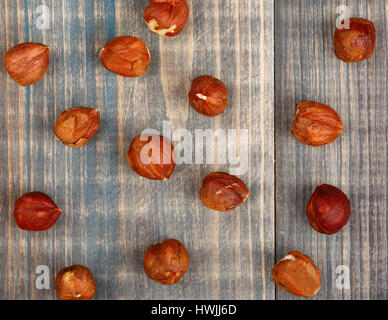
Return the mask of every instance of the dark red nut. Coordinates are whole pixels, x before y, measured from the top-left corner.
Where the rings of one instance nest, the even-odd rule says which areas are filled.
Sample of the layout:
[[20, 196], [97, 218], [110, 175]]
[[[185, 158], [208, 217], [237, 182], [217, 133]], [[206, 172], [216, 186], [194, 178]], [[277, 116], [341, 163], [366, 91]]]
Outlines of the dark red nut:
[[315, 147], [326, 145], [335, 141], [342, 132], [343, 128], [343, 125], [337, 112], [328, 106], [320, 103], [309, 101], [302, 101], [297, 106], [292, 129], [292, 132], [295, 138], [304, 144]]
[[155, 245], [150, 246], [147, 250], [144, 256], [144, 269], [149, 278], [158, 283], [165, 285], [169, 285], [174, 284], [180, 281], [181, 277], [185, 274], [189, 267], [190, 261], [189, 253], [183, 244], [178, 241], [173, 239], [169, 239]]
[[205, 206], [216, 211], [231, 211], [244, 203], [248, 197], [249, 192], [244, 182], [237, 177], [223, 172], [215, 172], [208, 175], [203, 182], [200, 191], [200, 199]]
[[126, 36], [121, 36], [115, 38], [106, 44], [106, 45], [102, 50], [100, 54], [100, 61], [106, 69], [118, 75], [126, 77], [137, 77], [142, 75], [146, 72], [151, 60], [150, 52], [144, 42], [136, 37]]
[[45, 74], [49, 64], [49, 57], [50, 49], [45, 45], [37, 43], [23, 43], [14, 47], [7, 52], [4, 58], [3, 63], [10, 76], [19, 84], [23, 86], [27, 86], [38, 82]]
[[351, 211], [350, 202], [346, 195], [339, 189], [333, 186], [324, 184], [319, 186], [315, 191], [309, 201], [306, 210], [307, 216], [312, 227], [317, 231], [324, 234], [334, 234], [341, 230], [349, 221]]
[[96, 290], [96, 285], [94, 277], [91, 271], [87, 267], [80, 265], [74, 265], [65, 268], [60, 271], [57, 275], [55, 281], [55, 288], [57, 295], [60, 300], [91, 300], [95, 296]]
[[226, 87], [224, 83], [218, 79], [211, 76], [205, 76], [200, 76], [193, 80], [190, 92], [189, 92], [188, 96], [190, 104], [196, 111], [202, 114], [210, 117], [219, 115], [225, 110], [228, 105], [228, 92]]
[[93, 138], [99, 129], [100, 119], [100, 113], [98, 110], [84, 107], [75, 107], [67, 110], [61, 113], [57, 119], [54, 129], [57, 139], [67, 146], [72, 147], [81, 147]]
[[186, 0], [151, 0], [144, 12], [144, 19], [151, 31], [158, 33], [159, 35], [171, 37], [176, 36], [183, 30], [187, 23], [189, 16], [189, 7]]
[[127, 160], [132, 170], [141, 176], [153, 180], [168, 180], [172, 174], [175, 168], [175, 154], [174, 147], [170, 140], [161, 136], [155, 135], [138, 135], [132, 142], [127, 153]]
[[362, 18], [351, 18], [349, 21], [349, 29], [344, 28], [340, 29], [336, 29], [334, 37], [334, 48], [336, 56], [341, 60], [347, 63], [360, 62], [370, 58], [374, 52], [376, 40], [376, 30], [374, 25], [372, 22]]
[[32, 192], [24, 195], [15, 202], [14, 213], [14, 219], [18, 227], [23, 230], [32, 231], [44, 231], [51, 228], [57, 221], [61, 213], [61, 211], [48, 195], [40, 192]]
[[282, 289], [287, 291], [294, 295], [302, 297], [312, 297], [321, 289], [321, 276], [319, 270], [311, 259], [307, 256], [298, 251], [291, 251], [276, 264], [272, 272], [274, 282]]

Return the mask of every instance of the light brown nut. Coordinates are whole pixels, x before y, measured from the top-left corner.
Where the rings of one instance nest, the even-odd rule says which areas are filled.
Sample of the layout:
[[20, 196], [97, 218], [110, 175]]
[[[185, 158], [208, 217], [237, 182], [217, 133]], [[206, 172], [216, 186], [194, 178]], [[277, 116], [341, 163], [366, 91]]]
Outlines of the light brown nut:
[[84, 145], [94, 137], [99, 128], [100, 120], [100, 112], [95, 109], [83, 107], [75, 107], [62, 112], [57, 119], [54, 129], [57, 139], [67, 146], [72, 147], [81, 147]]
[[74, 265], [65, 268], [60, 271], [57, 275], [55, 281], [55, 288], [57, 295], [60, 300], [91, 300], [95, 296], [96, 290], [96, 285], [94, 277], [91, 271], [87, 267], [80, 265]]
[[312, 297], [321, 289], [321, 276], [319, 270], [311, 259], [307, 256], [298, 251], [291, 251], [276, 264], [272, 272], [273, 279], [280, 288], [289, 292], [296, 296], [307, 297]]
[[326, 145], [335, 141], [343, 131], [343, 125], [337, 112], [328, 106], [317, 102], [309, 101], [301, 101], [297, 106], [294, 120], [292, 128], [292, 132], [295, 138], [304, 144], [315, 147]]
[[128, 36], [120, 36], [113, 39], [105, 45], [100, 54], [100, 61], [106, 69], [118, 75], [126, 77], [137, 77], [142, 75], [146, 72], [151, 60], [150, 52], [144, 42], [136, 37]]
[[12, 78], [19, 84], [23, 86], [27, 86], [36, 83], [44, 76], [49, 65], [49, 58], [50, 50], [46, 45], [37, 43], [22, 43], [10, 49], [6, 54], [3, 61], [4, 66]]

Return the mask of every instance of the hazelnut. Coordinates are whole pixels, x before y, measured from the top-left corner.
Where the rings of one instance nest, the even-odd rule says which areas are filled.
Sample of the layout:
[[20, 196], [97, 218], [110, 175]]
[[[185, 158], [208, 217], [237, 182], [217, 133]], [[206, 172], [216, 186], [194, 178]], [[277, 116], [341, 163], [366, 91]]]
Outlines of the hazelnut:
[[343, 125], [339, 116], [336, 111], [326, 105], [310, 101], [302, 101], [297, 105], [294, 122], [293, 123], [292, 132], [295, 138], [304, 144], [316, 147], [329, 144], [336, 140], [343, 130]]
[[16, 200], [14, 210], [14, 219], [18, 227], [23, 230], [32, 231], [44, 231], [50, 229], [57, 221], [61, 213], [61, 211], [48, 195], [40, 192], [32, 192], [24, 195]]
[[73, 265], [60, 270], [56, 277], [55, 282], [55, 288], [57, 295], [60, 300], [91, 300], [95, 296], [96, 290], [96, 285], [94, 277], [91, 271], [87, 267], [80, 265]]
[[244, 182], [237, 177], [223, 172], [215, 172], [208, 175], [203, 182], [200, 191], [200, 199], [205, 206], [216, 211], [230, 211], [243, 204], [246, 200], [248, 198], [249, 192]]
[[101, 50], [100, 57], [101, 62], [106, 69], [118, 75], [126, 77], [137, 77], [142, 75], [146, 72], [151, 60], [150, 53], [147, 47], [143, 41], [135, 37], [127, 36], [121, 36], [115, 38], [106, 44], [106, 46]]
[[149, 278], [158, 283], [166, 285], [176, 284], [186, 272], [189, 268], [190, 260], [189, 253], [183, 244], [178, 241], [173, 239], [169, 239], [164, 241], [161, 243], [150, 246], [147, 250], [144, 256], [144, 269]]
[[91, 140], [99, 129], [100, 117], [100, 113], [98, 110], [84, 107], [75, 107], [62, 112], [57, 119], [54, 129], [57, 139], [67, 146], [72, 147], [81, 147]]
[[196, 111], [202, 114], [210, 117], [219, 115], [225, 110], [228, 105], [228, 92], [226, 87], [223, 82], [214, 77], [204, 75], [206, 76], [200, 76], [193, 80], [192, 84], [191, 89], [188, 95], [190, 104]]
[[347, 63], [360, 62], [369, 58], [373, 55], [376, 41], [376, 30], [374, 25], [372, 22], [362, 18], [351, 18], [349, 21], [349, 29], [344, 28], [340, 29], [336, 29], [334, 37], [334, 47], [335, 55], [341, 60]]
[[346, 195], [339, 189], [333, 186], [324, 184], [317, 187], [317, 188], [308, 202], [306, 210], [307, 216], [312, 227], [318, 232], [326, 234], [334, 234], [341, 230], [349, 221], [351, 211], [350, 206], [350, 202]]
[[189, 15], [189, 7], [186, 0], [151, 0], [144, 12], [144, 19], [151, 31], [158, 33], [159, 35], [171, 37], [176, 36], [182, 31], [187, 23]]
[[156, 135], [138, 135], [132, 142], [127, 154], [127, 160], [132, 170], [141, 176], [153, 180], [168, 180], [172, 174], [175, 168], [175, 153], [173, 144], [166, 138]]
[[312, 297], [321, 289], [321, 276], [319, 270], [311, 259], [307, 256], [298, 251], [291, 251], [276, 264], [272, 272], [274, 282], [282, 289], [287, 291], [294, 295], [302, 297]]
[[19, 84], [23, 86], [27, 86], [38, 82], [45, 74], [49, 64], [49, 57], [50, 49], [45, 45], [37, 43], [23, 43], [14, 47], [7, 52], [4, 58], [3, 63], [10, 76]]

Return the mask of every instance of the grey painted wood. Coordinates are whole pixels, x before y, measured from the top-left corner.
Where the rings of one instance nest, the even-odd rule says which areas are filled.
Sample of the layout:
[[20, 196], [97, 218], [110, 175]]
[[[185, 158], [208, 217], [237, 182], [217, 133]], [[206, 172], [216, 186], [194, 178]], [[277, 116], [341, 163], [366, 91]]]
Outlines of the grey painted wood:
[[[0, 0], [0, 53], [2, 57], [10, 47], [25, 41], [43, 42], [52, 49], [50, 66], [43, 80], [28, 88], [21, 88], [0, 68], [1, 105], [0, 124], [0, 175], [1, 187], [0, 240], [0, 299], [55, 299], [53, 284], [55, 273], [67, 265], [78, 263], [88, 266], [94, 272], [98, 288], [96, 299], [275, 299], [275, 289], [271, 279], [275, 248], [274, 217], [274, 65], [274, 1], [236, 0], [190, 1], [191, 12], [189, 24], [179, 38], [163, 39], [148, 30], [141, 15], [148, 1], [128, 0], [49, 0], [43, 1], [51, 13], [51, 29], [43, 30], [36, 27], [37, 9], [42, 3], [38, 0]], [[173, 128], [202, 129], [249, 129], [249, 171], [241, 177], [249, 185], [251, 195], [246, 205], [230, 214], [218, 214], [205, 209], [199, 201], [198, 192], [203, 176], [214, 170], [228, 170], [230, 165], [180, 165], [169, 182], [155, 182], [142, 179], [130, 171], [126, 161], [125, 154], [132, 138], [146, 128], [162, 129], [162, 120], [170, 120]], [[191, 255], [191, 267], [179, 285], [169, 287], [157, 285], [148, 279], [142, 269], [143, 254], [149, 245], [173, 236], [185, 243]], [[99, 62], [99, 52], [106, 42], [117, 35], [133, 35], [143, 39], [150, 48], [152, 63], [146, 75], [136, 79], [120, 78], [106, 71]], [[101, 127], [95, 138], [80, 150], [66, 148], [53, 137], [53, 125], [58, 114], [67, 108], [80, 105], [99, 108], [102, 115]], [[64, 212], [53, 229], [40, 233], [23, 232], [15, 226], [12, 216], [14, 200], [31, 189], [47, 192]], [[212, 119], [201, 116], [188, 106], [187, 95], [191, 79], [200, 74], [211, 74], [222, 79], [230, 90], [230, 106], [222, 116]], [[47, 265], [51, 271], [51, 290], [37, 290], [35, 269], [38, 265]]]
[[[311, 256], [322, 273], [322, 288], [316, 299], [387, 299], [388, 292], [387, 223], [387, 120], [387, 65], [388, 59], [387, 28], [388, 7], [385, 0], [366, 1], [304, 0], [285, 0], [277, 2], [275, 15], [276, 35], [276, 103], [275, 107], [276, 129], [276, 255], [278, 259], [289, 250], [298, 249]], [[333, 38], [336, 18], [336, 7], [341, 4], [348, 4], [351, 16], [367, 18], [375, 22], [378, 38], [375, 56], [367, 62], [347, 65], [338, 60], [333, 53]], [[314, 100], [330, 105], [339, 112], [344, 124], [343, 134], [337, 142], [328, 146], [315, 149], [302, 145], [292, 137], [291, 128], [296, 104], [301, 100]], [[348, 226], [334, 236], [320, 235], [310, 227], [305, 212], [305, 206], [314, 189], [322, 182], [339, 186], [350, 198], [352, 206], [352, 215]], [[343, 264], [350, 268], [350, 290], [338, 290], [336, 286], [336, 268]], [[277, 289], [275, 296], [279, 299], [289, 299], [293, 297]]]

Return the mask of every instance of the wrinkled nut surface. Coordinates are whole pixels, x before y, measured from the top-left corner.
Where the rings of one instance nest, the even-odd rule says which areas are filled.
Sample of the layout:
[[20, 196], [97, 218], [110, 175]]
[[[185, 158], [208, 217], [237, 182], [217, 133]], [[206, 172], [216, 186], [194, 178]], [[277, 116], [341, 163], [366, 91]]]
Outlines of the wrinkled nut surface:
[[307, 205], [306, 212], [307, 216], [312, 227], [317, 231], [324, 234], [334, 234], [341, 230], [349, 221], [351, 210], [350, 202], [346, 195], [339, 189], [330, 185], [325, 184], [317, 187], [317, 188], [311, 197]]
[[190, 263], [190, 259], [188, 251], [182, 243], [173, 239], [169, 239], [155, 245], [150, 246], [147, 250], [144, 256], [144, 269], [149, 278], [158, 283], [166, 285], [174, 284], [180, 281], [181, 277], [185, 274], [189, 267]]
[[138, 135], [132, 142], [127, 153], [127, 160], [132, 170], [141, 176], [153, 180], [168, 180], [171, 176], [175, 168], [175, 154], [174, 147], [170, 140], [161, 136], [155, 135]]
[[151, 0], [144, 12], [144, 19], [151, 31], [155, 32], [162, 36], [166, 36], [171, 37], [176, 36], [183, 30], [187, 23], [189, 15], [189, 7], [186, 0]]
[[203, 182], [200, 191], [200, 199], [205, 206], [216, 211], [230, 211], [243, 204], [246, 200], [248, 198], [249, 192], [244, 182], [237, 177], [223, 172], [215, 172], [208, 175]]
[[294, 295], [302, 297], [312, 297], [321, 289], [321, 276], [319, 270], [311, 259], [307, 256], [298, 251], [291, 251], [276, 264], [272, 272], [273, 279], [280, 288], [289, 292]]
[[295, 138], [304, 144], [316, 147], [329, 144], [335, 141], [342, 132], [343, 128], [343, 125], [337, 112], [328, 106], [320, 103], [309, 101], [302, 101], [297, 106], [292, 129], [292, 132]]
[[74, 265], [65, 268], [60, 271], [57, 275], [55, 281], [55, 288], [57, 295], [60, 300], [91, 300], [95, 296], [96, 290], [96, 285], [94, 277], [91, 271], [87, 267], [80, 265]]
[[228, 92], [226, 87], [224, 83], [218, 79], [211, 76], [205, 76], [200, 76], [193, 80], [190, 91], [188, 95], [189, 101], [191, 106], [198, 112], [202, 114], [210, 117], [219, 115], [225, 110], [228, 105]]
[[151, 60], [150, 52], [144, 42], [136, 37], [126, 36], [120, 36], [113, 39], [105, 45], [100, 54], [100, 61], [106, 69], [118, 75], [126, 77], [137, 77], [142, 75], [146, 72]]
[[336, 56], [341, 60], [347, 63], [360, 62], [369, 58], [374, 54], [376, 39], [376, 30], [374, 24], [369, 20], [361, 18], [351, 18], [349, 21], [349, 29], [344, 28], [340, 29], [336, 29], [334, 37], [334, 48]]
[[67, 146], [72, 147], [81, 147], [84, 145], [94, 137], [99, 128], [100, 120], [100, 112], [95, 109], [83, 107], [75, 107], [62, 112], [57, 119], [54, 129], [57, 139]]
[[10, 49], [6, 54], [3, 61], [4, 66], [12, 78], [19, 84], [23, 86], [27, 86], [38, 82], [45, 74], [49, 65], [49, 59], [50, 49], [45, 45], [37, 43], [22, 43]]
[[44, 231], [50, 229], [57, 221], [61, 213], [61, 211], [49, 196], [40, 192], [32, 192], [24, 195], [17, 200], [16, 199], [14, 210], [14, 219], [18, 227], [23, 230], [30, 231]]

